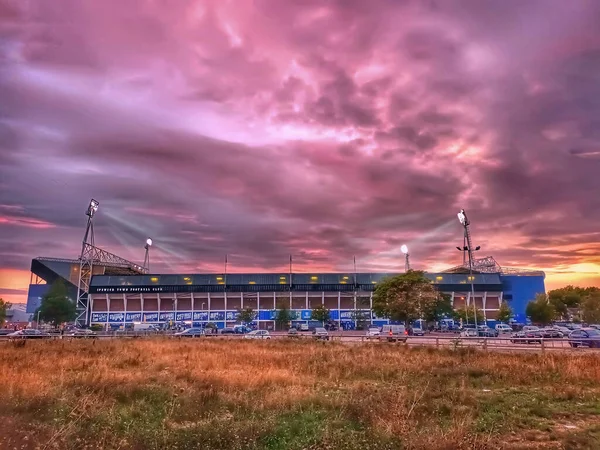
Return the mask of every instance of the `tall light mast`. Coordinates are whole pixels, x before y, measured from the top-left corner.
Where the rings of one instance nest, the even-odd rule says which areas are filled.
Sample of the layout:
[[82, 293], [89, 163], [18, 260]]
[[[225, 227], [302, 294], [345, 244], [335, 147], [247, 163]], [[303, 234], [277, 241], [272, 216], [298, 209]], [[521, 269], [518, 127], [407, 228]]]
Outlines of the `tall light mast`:
[[402, 245], [401, 248], [402, 253], [405, 255], [405, 272], [407, 272], [411, 270], [410, 266], [409, 253], [407, 245]]
[[146, 272], [146, 273], [150, 273], [149, 260], [149, 251], [150, 247], [154, 244], [151, 238], [148, 238], [144, 247], [145, 249], [145, 257], [143, 267]]
[[[474, 322], [477, 328], [477, 311], [475, 299], [474, 285], [473, 266], [474, 261], [473, 258], [473, 252], [480, 250], [480, 245], [473, 249], [469, 227], [470, 226], [470, 222], [464, 209], [461, 209], [457, 216], [464, 230], [464, 235], [463, 242], [464, 244], [462, 248], [457, 247], [458, 250], [463, 252], [463, 265], [465, 262], [465, 255], [468, 254], [469, 270], [469, 279], [471, 287], [471, 296], [473, 300]], [[468, 310], [468, 305], [466, 305], [466, 310]], [[468, 320], [468, 314], [467, 316], [467, 322]]]
[[80, 325], [87, 325], [89, 321], [89, 303], [88, 299], [89, 285], [91, 277], [93, 265], [94, 234], [93, 223], [93, 218], [99, 207], [99, 202], [92, 198], [85, 213], [88, 217], [86, 229], [82, 243], [82, 247], [79, 259], [80, 263], [78, 281], [77, 300], [76, 304], [77, 314], [76, 322]]

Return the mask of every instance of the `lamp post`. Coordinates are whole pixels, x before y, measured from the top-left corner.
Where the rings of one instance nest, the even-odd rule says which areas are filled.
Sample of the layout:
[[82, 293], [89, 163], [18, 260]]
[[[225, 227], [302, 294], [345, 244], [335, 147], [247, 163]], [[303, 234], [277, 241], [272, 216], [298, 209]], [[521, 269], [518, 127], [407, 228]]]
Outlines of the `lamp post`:
[[410, 268], [409, 253], [407, 245], [402, 245], [401, 247], [401, 251], [405, 256], [405, 272], [407, 272], [411, 270]]
[[39, 329], [40, 319], [40, 312], [38, 309], [37, 314], [36, 329]]

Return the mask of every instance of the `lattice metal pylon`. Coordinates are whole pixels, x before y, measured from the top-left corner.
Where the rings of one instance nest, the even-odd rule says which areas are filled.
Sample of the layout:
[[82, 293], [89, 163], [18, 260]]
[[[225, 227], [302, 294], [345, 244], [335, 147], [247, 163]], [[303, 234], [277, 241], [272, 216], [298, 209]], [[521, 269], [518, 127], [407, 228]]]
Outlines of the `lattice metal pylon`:
[[94, 239], [93, 218], [95, 213], [98, 209], [99, 204], [96, 200], [92, 199], [89, 204], [86, 213], [88, 217], [87, 225], [82, 244], [82, 248], [80, 256], [80, 262], [76, 308], [77, 311], [76, 324], [86, 326], [88, 323], [88, 297], [89, 287], [93, 266], [93, 257]]

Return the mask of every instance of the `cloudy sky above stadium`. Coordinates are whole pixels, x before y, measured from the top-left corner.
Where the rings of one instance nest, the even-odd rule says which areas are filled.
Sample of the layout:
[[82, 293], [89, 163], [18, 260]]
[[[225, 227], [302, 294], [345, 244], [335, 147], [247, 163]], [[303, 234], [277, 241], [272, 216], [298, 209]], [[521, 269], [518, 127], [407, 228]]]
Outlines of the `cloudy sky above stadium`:
[[86, 206], [92, 196], [101, 202], [96, 221], [96, 244], [123, 257], [142, 262], [145, 237], [153, 237], [152, 271], [202, 272], [222, 270], [225, 253], [232, 271], [285, 270], [291, 253], [298, 271], [351, 271], [354, 254], [360, 271], [403, 269], [400, 244], [409, 244], [414, 267], [437, 270], [460, 263], [461, 229], [455, 214], [464, 207], [471, 218], [474, 243], [482, 246], [481, 256], [493, 255], [502, 265], [545, 269], [549, 288], [569, 283], [588, 285], [600, 282], [600, 2], [580, 0], [416, 1], [383, 0], [295, 1], [267, 0], [162, 1], [158, 0], [38, 1], [0, 0], [0, 297], [23, 302], [32, 256], [77, 257], [84, 228]]

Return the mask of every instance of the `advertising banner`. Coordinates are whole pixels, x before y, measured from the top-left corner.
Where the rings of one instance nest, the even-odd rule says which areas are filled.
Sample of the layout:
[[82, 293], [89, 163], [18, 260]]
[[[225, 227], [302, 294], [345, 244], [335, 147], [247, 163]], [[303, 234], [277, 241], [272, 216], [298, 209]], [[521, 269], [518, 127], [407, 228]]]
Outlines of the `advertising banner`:
[[210, 315], [210, 321], [222, 321], [225, 319], [225, 315], [224, 312], [211, 312]]
[[354, 311], [340, 311], [340, 319], [343, 320], [353, 320], [354, 317], [353, 312]]
[[144, 316], [144, 322], [158, 322], [159, 320], [159, 314], [157, 313], [144, 313], [143, 318]]
[[124, 313], [109, 313], [108, 317], [108, 321], [111, 322], [124, 322], [125, 317]]
[[141, 312], [136, 312], [134, 313], [127, 313], [126, 316], [126, 322], [141, 322], [142, 316]]
[[161, 312], [159, 315], [159, 321], [170, 321], [174, 320], [174, 313], [172, 312]]
[[226, 320], [229, 321], [235, 321], [237, 318], [237, 312], [228, 311], [227, 313], [226, 311]]
[[207, 321], [209, 320], [209, 316], [208, 312], [194, 312], [193, 315], [193, 320], [196, 321]]
[[107, 322], [108, 318], [108, 314], [106, 313], [92, 313], [91, 318], [91, 322]]
[[300, 320], [309, 320], [311, 319], [312, 311], [310, 310], [301, 310]]
[[187, 321], [192, 320], [192, 313], [190, 312], [177, 312], [176, 317], [176, 321]]

